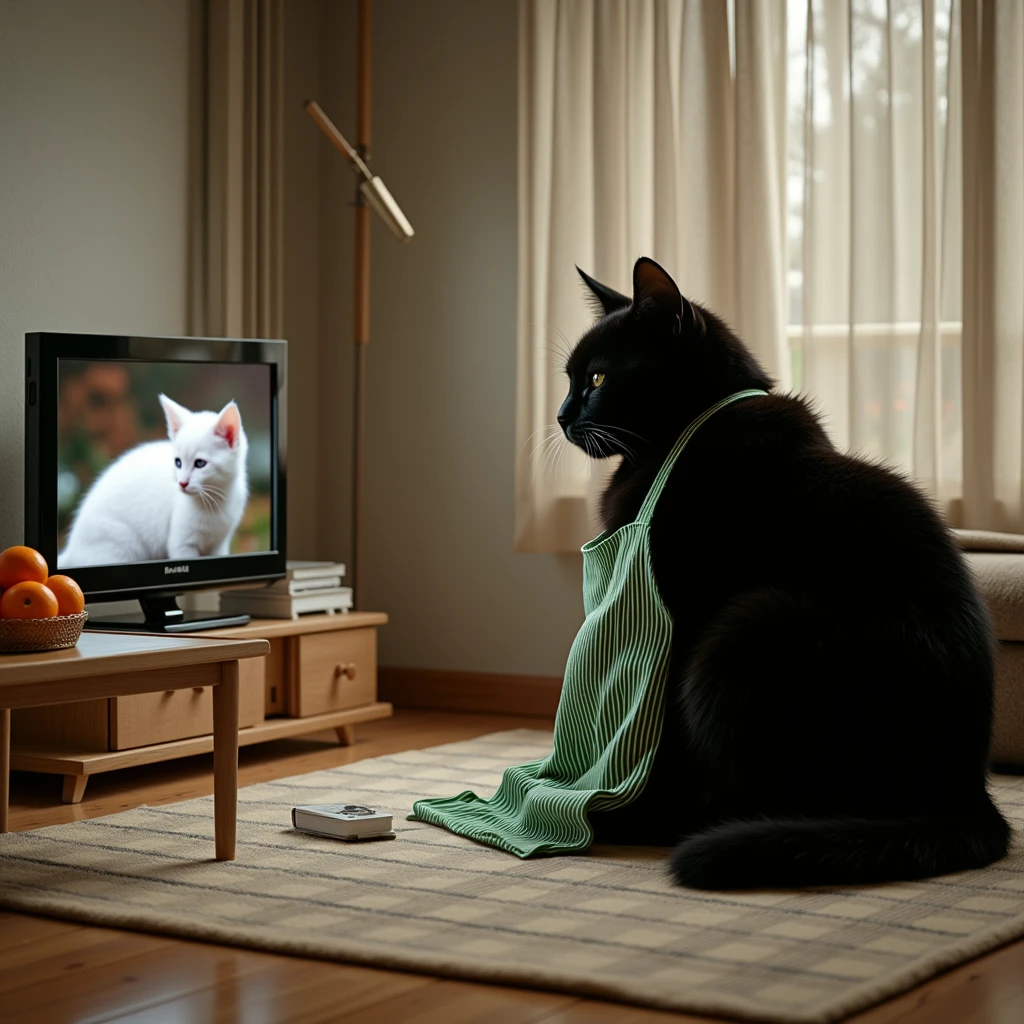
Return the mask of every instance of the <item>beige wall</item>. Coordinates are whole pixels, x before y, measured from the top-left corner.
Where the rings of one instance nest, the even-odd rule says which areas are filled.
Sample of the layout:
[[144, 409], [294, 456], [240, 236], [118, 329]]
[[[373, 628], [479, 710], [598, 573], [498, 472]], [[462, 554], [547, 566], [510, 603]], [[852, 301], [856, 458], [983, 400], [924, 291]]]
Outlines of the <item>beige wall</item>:
[[[351, 204], [355, 190], [353, 174], [325, 138], [317, 138], [321, 192], [318, 281], [322, 298], [321, 310], [319, 400], [317, 428], [320, 471], [315, 497], [321, 509], [318, 536], [322, 557], [348, 560], [350, 543], [350, 500], [352, 389], [352, 297], [354, 222]], [[324, 0], [325, 21], [320, 43], [322, 49], [321, 104], [350, 140], [355, 138], [355, 2]], [[315, 136], [320, 132], [309, 122]]]
[[198, 70], [192, 60], [192, 0], [38, 0], [0, 0], [0, 480], [0, 547], [22, 541], [24, 333], [35, 330], [184, 334], [188, 325], [189, 124], [190, 90]]
[[[366, 576], [367, 604], [388, 611], [393, 620], [380, 637], [383, 664], [558, 676], [581, 617], [580, 558], [512, 553], [516, 322], [516, 0], [447, 0], [443, 3], [375, 2], [373, 157], [377, 169], [407, 213], [418, 235], [407, 245], [399, 245], [379, 223], [373, 230], [372, 338], [369, 354]], [[351, 246], [351, 223], [336, 203], [350, 199], [350, 183], [339, 177], [343, 192], [331, 192], [325, 214], [334, 264], [324, 269], [341, 290], [334, 299], [340, 337], [349, 339], [350, 270], [342, 264]], [[327, 66], [334, 68], [332, 105], [344, 130], [353, 127], [351, 21], [347, 14], [329, 26]], [[324, 473], [347, 467], [348, 409], [339, 424], [325, 421]], [[333, 534], [333, 551], [343, 552], [347, 538]], [[334, 394], [333, 372], [320, 383]]]
[[[22, 540], [23, 437], [23, 336], [30, 330], [183, 334], [203, 330], [190, 317], [190, 264], [190, 255], [201, 248], [203, 93], [201, 0], [0, 0], [0, 477], [8, 483], [0, 492], [0, 547]], [[319, 87], [324, 12], [322, 0], [289, 0], [286, 10], [287, 81], [285, 231], [285, 335], [292, 340], [289, 384], [297, 399], [289, 407], [291, 509], [288, 538], [294, 555], [310, 558], [317, 553], [317, 382], [319, 351], [319, 145], [300, 101]]]
[[[380, 637], [383, 664], [557, 676], [581, 616], [579, 559], [512, 553], [516, 287], [516, 0], [456, 0], [427, 4], [381, 0], [375, 3], [374, 162], [418, 230], [414, 242], [401, 247], [377, 224], [374, 229], [373, 338], [369, 352], [366, 603], [390, 612], [393, 621]], [[199, 79], [190, 16], [198, 12], [198, 0], [39, 0], [0, 0], [0, 480], [0, 546], [22, 539], [22, 348], [24, 331], [38, 329], [183, 333], [189, 329], [189, 260], [190, 108]], [[296, 556], [348, 558], [350, 449], [352, 177], [301, 109], [303, 99], [317, 95], [345, 132], [353, 133], [354, 4], [335, 0], [288, 0], [285, 6], [285, 336], [290, 339], [289, 444], [290, 551]]]
[[325, 10], [324, 0], [287, 0], [284, 6], [284, 195], [284, 274], [283, 335], [289, 342], [287, 487], [289, 495], [288, 522], [289, 554], [297, 558], [328, 557], [320, 554], [319, 535], [326, 517], [317, 496], [320, 485], [319, 431], [322, 301], [320, 284], [321, 184], [322, 137], [303, 109], [304, 101], [321, 93], [322, 63]]

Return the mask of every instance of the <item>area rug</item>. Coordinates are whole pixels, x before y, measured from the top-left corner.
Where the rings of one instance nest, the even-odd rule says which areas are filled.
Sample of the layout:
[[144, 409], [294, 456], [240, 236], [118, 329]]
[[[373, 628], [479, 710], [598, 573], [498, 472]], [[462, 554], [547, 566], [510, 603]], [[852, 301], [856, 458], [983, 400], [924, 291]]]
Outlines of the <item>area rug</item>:
[[[795, 892], [701, 893], [671, 886], [664, 870], [666, 851], [647, 848], [594, 848], [590, 854], [524, 861], [403, 817], [417, 797], [494, 791], [504, 766], [544, 756], [552, 742], [550, 732], [517, 730], [248, 787], [240, 791], [238, 860], [229, 864], [213, 862], [213, 798], [123, 812], [109, 817], [0, 837], [0, 905], [22, 911], [286, 953], [483, 981], [571, 992], [658, 1008], [778, 1022], [832, 1022], [1024, 934], [1024, 845], [1019, 831], [1012, 855], [991, 868], [919, 883]], [[292, 805], [343, 800], [383, 805], [396, 812], [397, 841], [351, 844], [300, 835], [287, 826]], [[1001, 776], [993, 780], [993, 793], [1018, 830], [1024, 828], [1024, 778]]]

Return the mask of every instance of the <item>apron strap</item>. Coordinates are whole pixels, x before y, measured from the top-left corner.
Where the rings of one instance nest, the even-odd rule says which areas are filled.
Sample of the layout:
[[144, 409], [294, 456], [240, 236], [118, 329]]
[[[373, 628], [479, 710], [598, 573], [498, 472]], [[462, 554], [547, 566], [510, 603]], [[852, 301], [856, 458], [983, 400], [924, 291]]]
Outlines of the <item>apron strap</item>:
[[675, 443], [658, 473], [642, 505], [636, 521], [645, 524], [649, 524], [658, 500], [679, 456], [691, 438], [704, 423], [719, 410], [737, 400], [754, 396], [764, 396], [769, 393], [760, 389], [747, 389], [733, 394], [721, 400], [692, 421]]

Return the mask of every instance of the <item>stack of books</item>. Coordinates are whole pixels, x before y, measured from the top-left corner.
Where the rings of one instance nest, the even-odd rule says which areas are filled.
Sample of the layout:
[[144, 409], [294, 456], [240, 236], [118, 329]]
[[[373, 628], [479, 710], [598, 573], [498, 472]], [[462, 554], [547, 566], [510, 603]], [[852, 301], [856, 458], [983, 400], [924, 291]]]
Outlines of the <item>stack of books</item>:
[[392, 829], [393, 817], [390, 813], [376, 808], [355, 804], [301, 805], [292, 809], [292, 824], [295, 829], [317, 835], [336, 838], [351, 842], [378, 839], [395, 839], [395, 833]]
[[263, 618], [298, 618], [301, 614], [348, 612], [352, 606], [352, 590], [341, 585], [346, 570], [344, 564], [325, 561], [288, 561], [286, 578], [259, 587], [222, 591], [220, 601], [221, 611], [228, 613], [244, 613]]

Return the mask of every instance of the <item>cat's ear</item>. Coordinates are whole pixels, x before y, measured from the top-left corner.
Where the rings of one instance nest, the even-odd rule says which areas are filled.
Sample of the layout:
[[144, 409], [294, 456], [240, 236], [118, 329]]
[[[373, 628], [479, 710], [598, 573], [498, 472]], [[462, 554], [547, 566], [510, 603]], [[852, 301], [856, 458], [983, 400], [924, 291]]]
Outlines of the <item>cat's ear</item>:
[[696, 336], [703, 337], [706, 332], [706, 325], [700, 308], [681, 295], [682, 309], [677, 328], [674, 329], [675, 333], [687, 337]]
[[633, 305], [641, 315], [652, 316], [671, 326], [672, 333], [677, 336], [682, 335], [703, 334], [705, 329], [704, 321], [699, 309], [682, 296], [678, 287], [670, 275], [657, 262], [642, 256], [635, 264], [633, 273], [634, 289]]
[[220, 412], [213, 431], [215, 435], [224, 439], [232, 449], [236, 447], [242, 428], [240, 412], [234, 400], [231, 400]]
[[158, 397], [164, 412], [169, 439], [173, 439], [191, 414], [189, 410], [170, 399], [161, 393]]
[[602, 316], [627, 307], [631, 304], [631, 300], [626, 296], [600, 283], [592, 278], [577, 266], [578, 273], [589, 290], [587, 297], [589, 303], [597, 315]]

